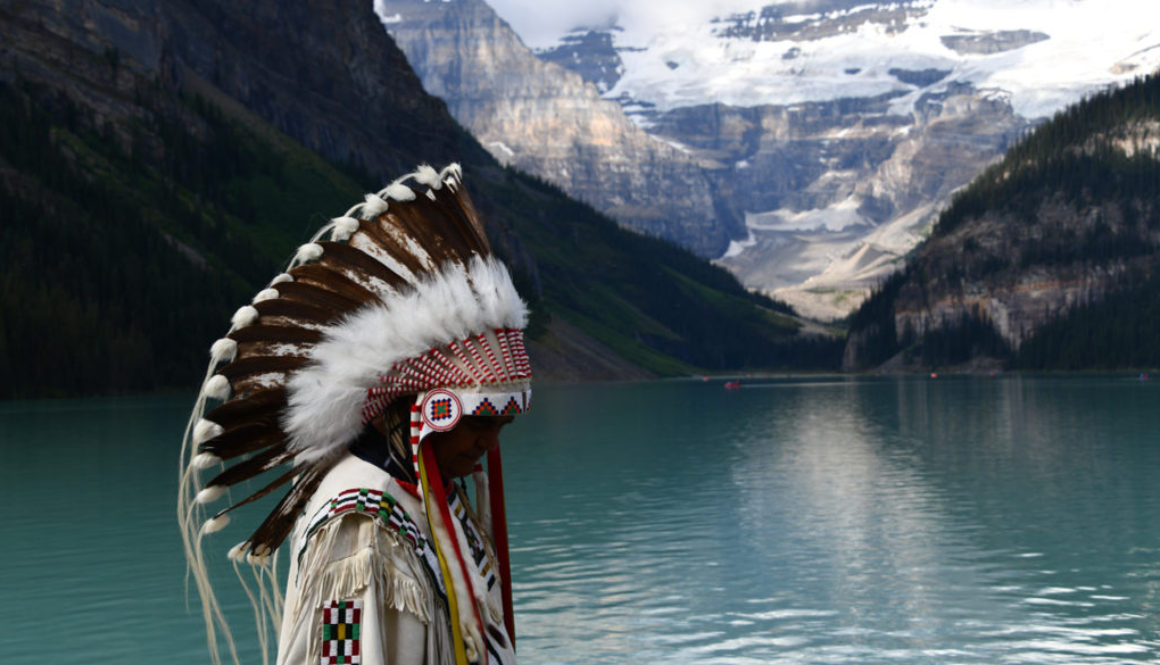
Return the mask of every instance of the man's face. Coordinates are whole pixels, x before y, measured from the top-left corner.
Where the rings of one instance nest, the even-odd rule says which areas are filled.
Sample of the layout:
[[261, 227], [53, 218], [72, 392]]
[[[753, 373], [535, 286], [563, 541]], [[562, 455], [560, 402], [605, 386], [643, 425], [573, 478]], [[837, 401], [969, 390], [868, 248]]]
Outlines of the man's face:
[[472, 472], [476, 464], [485, 453], [499, 445], [499, 435], [502, 428], [513, 420], [513, 416], [464, 416], [454, 430], [432, 433], [425, 440], [425, 445], [431, 445], [442, 476], [447, 480], [468, 475]]

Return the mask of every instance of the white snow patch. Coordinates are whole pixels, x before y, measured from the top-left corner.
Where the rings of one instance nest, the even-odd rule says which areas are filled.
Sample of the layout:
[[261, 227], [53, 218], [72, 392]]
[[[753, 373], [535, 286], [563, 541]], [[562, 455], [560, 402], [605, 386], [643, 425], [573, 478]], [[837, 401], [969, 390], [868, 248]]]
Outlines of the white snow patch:
[[685, 154], [691, 154], [692, 151], [684, 144], [676, 140], [665, 138], [654, 137], [673, 148]]
[[502, 141], [492, 141], [485, 144], [485, 146], [491, 154], [501, 160], [509, 160], [515, 157], [515, 151], [513, 150]]
[[757, 241], [751, 229], [746, 239], [741, 241], [734, 240], [730, 242], [726, 252], [719, 258], [724, 259], [735, 257], [739, 255], [746, 249], [755, 245]]
[[763, 213], [746, 213], [746, 227], [752, 230], [763, 231], [839, 231], [856, 226], [871, 226], [870, 222], [857, 212], [860, 202], [852, 196], [826, 208], [802, 211], [777, 210]]
[[[1129, 0], [933, 0], [925, 5], [926, 12], [901, 31], [868, 21], [850, 32], [819, 40], [763, 42], [720, 36], [731, 15], [760, 11], [770, 0], [674, 0], [664, 3], [600, 0], [582, 4], [539, 0], [491, 0], [492, 6], [533, 46], [551, 46], [577, 25], [617, 25], [611, 34], [624, 65], [624, 76], [605, 94], [607, 98], [627, 97], [656, 105], [658, 111], [689, 105], [720, 103], [745, 106], [831, 100], [842, 97], [867, 97], [896, 91], [908, 93], [893, 103], [891, 111], [907, 113], [924, 90], [905, 84], [889, 73], [891, 69], [938, 69], [952, 72], [939, 86], [955, 80], [1008, 94], [1015, 111], [1026, 118], [1044, 117], [1090, 93], [1160, 68], [1160, 3]], [[976, 35], [1024, 29], [1049, 35], [1048, 39], [1016, 49], [992, 54], [957, 53], [941, 42], [945, 35]], [[838, 13], [789, 16], [784, 23], [821, 22], [875, 8], [868, 4]], [[844, 73], [849, 67], [861, 70], [855, 78]], [[782, 57], [795, 48], [795, 57]]]

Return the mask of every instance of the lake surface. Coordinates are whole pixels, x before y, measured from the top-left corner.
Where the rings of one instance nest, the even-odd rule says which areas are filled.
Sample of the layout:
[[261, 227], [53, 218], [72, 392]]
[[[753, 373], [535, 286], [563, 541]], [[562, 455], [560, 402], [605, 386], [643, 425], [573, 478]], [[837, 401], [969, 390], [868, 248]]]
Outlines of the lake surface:
[[[724, 390], [719, 380], [537, 387], [535, 409], [506, 431], [504, 442], [520, 662], [527, 664], [750, 663], [1131, 663], [1160, 661], [1160, 385], [1128, 376], [1007, 378], [902, 379], [820, 378], [746, 381], [740, 390]], [[0, 663], [208, 663], [196, 595], [186, 611], [179, 537], [174, 523], [177, 453], [191, 397], [0, 403], [0, 498], [7, 514], [0, 540]], [[228, 566], [220, 565], [216, 579], [248, 663], [261, 662], [250, 636], [250, 612]], [[208, 546], [221, 553], [248, 533], [236, 522]]]

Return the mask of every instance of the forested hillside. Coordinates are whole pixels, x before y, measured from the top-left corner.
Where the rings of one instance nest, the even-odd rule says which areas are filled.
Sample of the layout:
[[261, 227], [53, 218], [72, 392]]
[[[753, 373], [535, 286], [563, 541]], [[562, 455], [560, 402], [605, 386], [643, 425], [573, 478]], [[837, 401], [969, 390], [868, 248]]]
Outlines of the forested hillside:
[[0, 364], [1, 390], [10, 395], [81, 394], [195, 385], [205, 342], [219, 336], [229, 313], [279, 270], [301, 236], [360, 194], [360, 187], [309, 152], [288, 144], [280, 151], [239, 130], [203, 101], [191, 100], [179, 117], [197, 122], [204, 135], [197, 139], [177, 117], [156, 127], [164, 149], [151, 156], [143, 138], [132, 137], [132, 128], [97, 124], [91, 111], [49, 90], [21, 83], [0, 85], [0, 206], [6, 219], [0, 228]]
[[[548, 375], [573, 378], [661, 375], [726, 369], [835, 366], [840, 343], [801, 337], [784, 307], [746, 293], [730, 275], [664, 242], [631, 233], [541, 182], [499, 166], [420, 87], [367, 4], [318, 7], [304, 3], [252, 3], [238, 13], [212, 1], [159, 3], [140, 0], [119, 4], [90, 3], [78, 14], [33, 2], [0, 11], [0, 165], [0, 397], [86, 394], [196, 387], [209, 344], [227, 328], [229, 315], [254, 295], [314, 230], [387, 181], [421, 163], [459, 160], [498, 252], [512, 264], [519, 287], [534, 309], [531, 336]], [[264, 47], [292, 42], [301, 47], [274, 58]], [[326, 37], [340, 32], [359, 48], [345, 49]], [[374, 105], [355, 106], [359, 89]]]
[[844, 363], [849, 368], [869, 368], [893, 359], [894, 366], [946, 366], [984, 359], [1030, 369], [1077, 369], [1151, 366], [1160, 359], [1160, 317], [1156, 273], [1160, 232], [1160, 78], [1152, 74], [1124, 88], [1099, 94], [1065, 110], [1030, 134], [956, 196], [937, 223], [929, 240], [914, 253], [905, 270], [886, 281], [853, 317]]

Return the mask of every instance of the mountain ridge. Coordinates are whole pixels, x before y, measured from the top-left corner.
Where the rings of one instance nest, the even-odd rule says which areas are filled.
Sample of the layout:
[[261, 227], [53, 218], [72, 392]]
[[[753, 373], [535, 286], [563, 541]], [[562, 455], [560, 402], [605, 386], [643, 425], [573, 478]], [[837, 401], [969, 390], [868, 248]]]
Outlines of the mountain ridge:
[[[793, 304], [801, 312], [820, 319], [839, 319], [848, 314], [927, 232], [955, 189], [966, 184], [1034, 123], [1034, 117], [1086, 92], [1160, 64], [1160, 50], [1143, 48], [1160, 42], [1160, 30], [1140, 30], [1091, 3], [1072, 3], [1056, 12], [1032, 12], [1033, 7], [969, 6], [958, 0], [879, 2], [805, 0], [785, 5], [752, 2], [749, 11], [711, 13], [681, 5], [666, 12], [628, 5], [610, 22], [605, 16], [554, 43], [537, 41], [534, 56], [577, 72], [653, 137], [666, 141], [703, 170], [716, 220], [708, 241], [689, 225], [641, 225], [626, 217], [617, 218], [647, 233], [658, 233], [726, 266], [748, 287]], [[588, 98], [545, 83], [540, 91], [497, 92], [507, 105], [524, 96], [547, 95], [515, 113], [590, 105]], [[623, 193], [610, 180], [582, 198], [607, 211]], [[525, 153], [526, 168], [572, 192], [580, 185], [556, 168], [541, 168]], [[429, 53], [432, 48], [418, 38], [401, 42], [425, 81], [439, 76], [410, 51]], [[478, 2], [453, 1], [426, 5], [425, 10], [453, 17], [470, 3], [479, 14]], [[392, 4], [390, 31], [407, 30], [407, 2]], [[571, 133], [577, 158], [591, 157], [585, 146], [600, 140], [577, 129]], [[513, 42], [515, 34], [497, 35], [498, 17], [471, 39]], [[468, 39], [428, 34], [426, 39], [445, 53]], [[636, 167], [657, 183], [670, 176], [644, 159]], [[486, 128], [490, 142], [507, 145], [502, 122]], [[516, 128], [523, 152], [536, 149], [525, 128]], [[1081, 20], [1102, 30], [1086, 37], [1071, 24]], [[456, 61], [469, 68], [479, 53], [467, 48]], [[455, 110], [457, 91], [438, 88]], [[478, 134], [481, 127], [460, 116]]]
[[[1116, 340], [1115, 329], [1143, 331], [1160, 329], [1160, 320], [1118, 311], [1102, 319], [1092, 319], [1109, 301], [1122, 303], [1127, 292], [1144, 304], [1156, 298], [1154, 278], [1160, 251], [1160, 149], [1155, 133], [1160, 127], [1160, 78], [1153, 73], [1118, 91], [1095, 95], [1067, 109], [1020, 141], [1006, 156], [959, 193], [903, 271], [886, 281], [853, 317], [843, 365], [848, 369], [864, 369], [888, 362], [895, 367], [951, 365], [986, 357], [1017, 367], [1033, 369], [1110, 367], [1099, 359], [1102, 354], [1125, 366], [1145, 366], [1156, 357], [1152, 342], [1137, 342], [1138, 354], [1110, 347], [1087, 351], [1076, 330], [1084, 330], [1089, 339]], [[1059, 352], [1062, 347], [1074, 350], [1075, 360]], [[1067, 319], [1075, 324], [1073, 331], [1059, 324]]]
[[603, 99], [596, 88], [571, 71], [537, 58], [482, 0], [457, 0], [453, 3], [429, 3], [418, 0], [376, 0], [375, 7], [386, 29], [405, 52], [428, 92], [445, 100], [452, 115], [471, 131], [499, 162], [519, 168], [561, 186], [565, 191], [636, 230], [663, 237], [691, 239], [684, 246], [707, 258], [723, 250], [732, 232], [714, 214], [710, 185], [695, 162], [680, 149], [645, 133], [624, 115], [616, 103]]
[[[224, 2], [120, 0], [68, 8], [38, 2], [0, 8], [0, 190], [4, 220], [0, 228], [0, 384], [4, 396], [52, 396], [185, 388], [200, 381], [206, 348], [228, 327], [229, 313], [259, 290], [310, 233], [388, 178], [412, 170], [418, 163], [462, 158], [473, 197], [486, 219], [489, 236], [531, 306], [530, 343], [537, 358], [560, 378], [625, 378], [686, 373], [714, 367], [766, 367], [794, 364], [795, 325], [770, 320], [769, 303], [754, 299], [722, 271], [697, 260], [688, 252], [618, 229], [614, 223], [533, 178], [500, 166], [446, 113], [442, 102], [426, 94], [366, 3], [253, 2], [234, 14]], [[716, 301], [657, 276], [668, 270], [691, 276]], [[616, 321], [610, 288], [625, 286], [614, 294], [638, 313], [629, 321]], [[707, 335], [709, 321], [728, 323], [733, 336]], [[280, 56], [272, 46], [289, 42], [303, 48]], [[595, 274], [587, 264], [599, 261], [616, 268]], [[337, 33], [350, 37], [343, 45], [330, 38]], [[830, 341], [826, 364], [837, 359]]]

